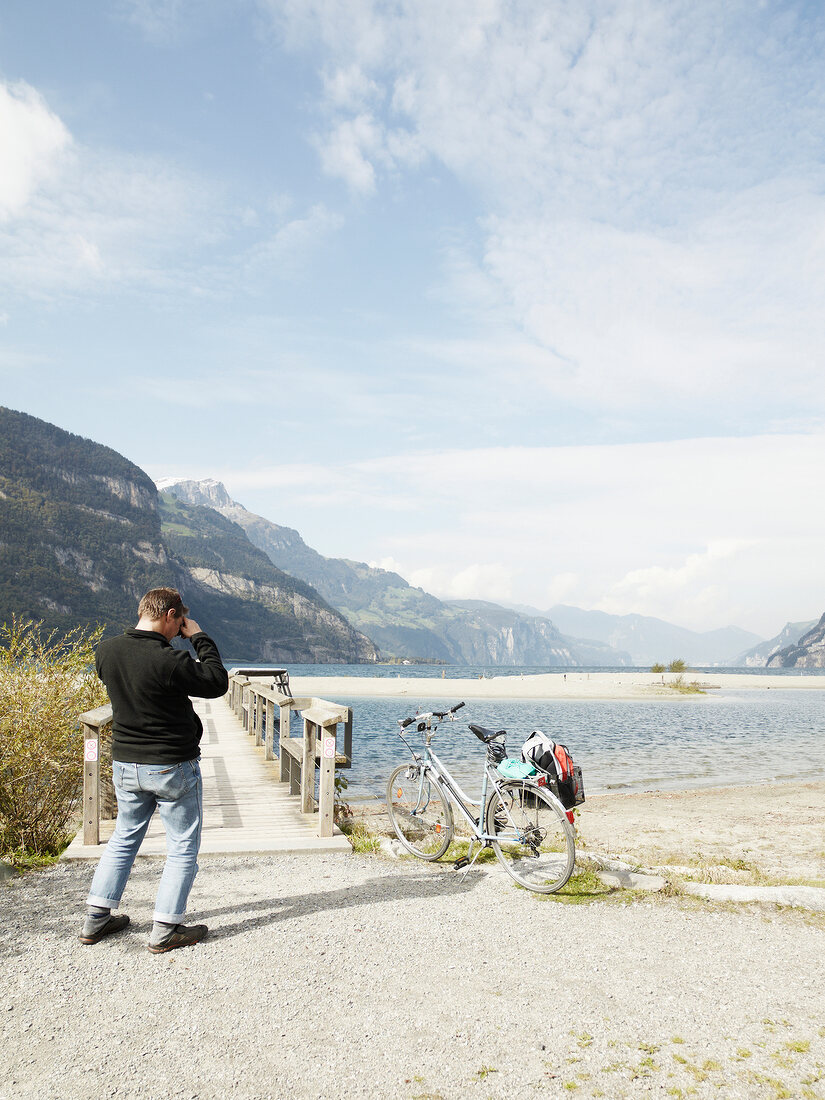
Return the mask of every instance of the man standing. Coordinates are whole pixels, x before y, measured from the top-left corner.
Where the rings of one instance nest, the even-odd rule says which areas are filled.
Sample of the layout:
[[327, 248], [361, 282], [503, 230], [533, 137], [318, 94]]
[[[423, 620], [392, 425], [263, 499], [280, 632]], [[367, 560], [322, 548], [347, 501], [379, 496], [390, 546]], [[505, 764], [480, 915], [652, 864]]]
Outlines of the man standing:
[[[113, 779], [118, 807], [116, 827], [96, 870], [87, 901], [87, 915], [79, 939], [89, 945], [128, 926], [128, 915], [111, 916], [111, 910], [118, 907], [137, 854], [156, 805], [166, 832], [167, 857], [155, 902], [154, 921], [148, 945], [150, 952], [160, 953], [199, 942], [208, 932], [206, 925], [183, 926], [188, 896], [197, 871], [202, 821], [202, 783], [199, 762], [202, 725], [188, 697], [217, 698], [227, 691], [228, 677], [215, 644], [188, 615], [179, 593], [173, 588], [155, 588], [140, 600], [138, 626], [100, 644], [96, 656], [97, 673], [107, 689], [113, 708], [112, 731]], [[199, 657], [195, 662], [187, 651], [173, 649], [169, 642], [178, 635], [190, 640]]]

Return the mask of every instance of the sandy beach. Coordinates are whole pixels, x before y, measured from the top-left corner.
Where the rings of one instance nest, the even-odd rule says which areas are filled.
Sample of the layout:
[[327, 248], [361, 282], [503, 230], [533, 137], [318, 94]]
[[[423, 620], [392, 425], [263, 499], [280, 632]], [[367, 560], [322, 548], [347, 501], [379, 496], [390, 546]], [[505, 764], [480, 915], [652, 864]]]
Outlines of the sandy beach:
[[825, 782], [757, 785], [696, 790], [597, 795], [587, 798], [576, 823], [583, 852], [592, 849], [645, 867], [717, 867], [715, 881], [744, 882], [775, 879], [784, 883], [802, 880], [825, 883]]
[[[294, 695], [317, 696], [333, 700], [348, 697], [404, 697], [448, 700], [452, 702], [467, 699], [605, 699], [682, 698], [682, 694], [669, 685], [678, 679], [673, 673], [619, 672], [581, 672], [572, 670], [567, 672], [477, 678], [405, 677], [401, 671], [397, 676], [365, 677], [323, 676], [291, 678], [291, 684]], [[720, 690], [744, 690], [756, 692], [781, 689], [796, 690], [825, 690], [825, 673], [797, 676], [694, 672], [687, 670], [682, 677], [684, 683], [698, 683], [708, 694]], [[704, 696], [697, 694], [695, 698], [700, 701]]]

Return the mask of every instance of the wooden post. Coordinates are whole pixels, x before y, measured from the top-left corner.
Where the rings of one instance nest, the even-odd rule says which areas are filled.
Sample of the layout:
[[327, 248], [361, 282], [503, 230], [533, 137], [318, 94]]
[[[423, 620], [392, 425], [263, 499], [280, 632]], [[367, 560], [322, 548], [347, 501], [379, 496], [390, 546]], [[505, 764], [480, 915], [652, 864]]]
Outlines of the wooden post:
[[351, 707], [347, 707], [346, 718], [344, 724], [344, 752], [347, 758], [347, 762], [346, 767], [351, 767], [352, 761], [352, 743], [353, 721], [353, 711]]
[[304, 729], [301, 786], [301, 813], [311, 813], [314, 809], [315, 752], [316, 732], [316, 724], [305, 717], [303, 725]]
[[[291, 708], [289, 704], [279, 706], [280, 722], [279, 734], [281, 746], [285, 741], [289, 739], [291, 730]], [[289, 757], [285, 749], [281, 747], [280, 752], [280, 781], [285, 782], [290, 779], [291, 770], [291, 766]]]
[[99, 830], [100, 788], [99, 765], [99, 751], [100, 747], [99, 728], [88, 725], [82, 722], [84, 741], [84, 806], [83, 839], [84, 845], [98, 845], [100, 841]]
[[335, 776], [337, 723], [321, 726], [320, 780], [319, 778], [319, 838], [332, 837], [334, 826], [334, 799], [335, 793], [334, 784]]
[[100, 729], [110, 722], [112, 717], [112, 709], [109, 704], [79, 715], [79, 721], [83, 729], [84, 751], [83, 803], [83, 845], [98, 845], [100, 841], [99, 826], [101, 801], [100, 782]]
[[255, 705], [253, 727], [256, 748], [262, 745], [263, 711], [265, 704], [264, 700], [259, 694], [255, 693], [254, 697]]
[[271, 699], [267, 699], [265, 712], [266, 720], [265, 756], [265, 760], [270, 761], [274, 760], [275, 704]]

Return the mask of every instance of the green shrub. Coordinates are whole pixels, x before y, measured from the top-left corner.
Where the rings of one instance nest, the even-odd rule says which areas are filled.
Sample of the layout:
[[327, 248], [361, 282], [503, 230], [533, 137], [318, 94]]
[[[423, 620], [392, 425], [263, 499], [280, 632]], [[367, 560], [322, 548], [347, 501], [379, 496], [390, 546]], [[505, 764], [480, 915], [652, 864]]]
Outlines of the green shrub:
[[77, 716], [108, 701], [105, 690], [93, 671], [94, 648], [102, 633], [102, 628], [89, 632], [80, 627], [60, 637], [54, 632], [42, 636], [42, 624], [14, 618], [0, 628], [0, 854], [57, 853], [67, 840], [71, 822], [82, 792], [83, 758], [83, 737]]
[[671, 672], [678, 673], [686, 671], [687, 667], [686, 661], [680, 657], [672, 660], [668, 666], [668, 671]]

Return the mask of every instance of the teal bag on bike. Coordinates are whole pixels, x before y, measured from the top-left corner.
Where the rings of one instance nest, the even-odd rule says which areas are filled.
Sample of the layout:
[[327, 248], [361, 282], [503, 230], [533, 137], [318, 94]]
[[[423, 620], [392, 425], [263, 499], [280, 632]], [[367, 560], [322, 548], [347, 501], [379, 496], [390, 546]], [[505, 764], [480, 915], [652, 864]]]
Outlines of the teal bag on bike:
[[526, 763], [516, 758], [507, 758], [497, 766], [497, 770], [504, 778], [513, 779], [522, 779], [536, 774], [536, 768], [531, 764]]

